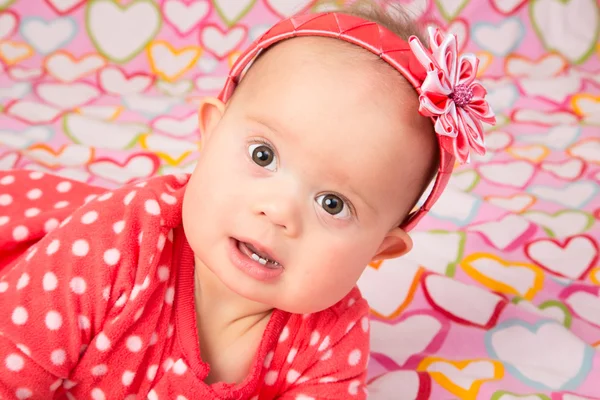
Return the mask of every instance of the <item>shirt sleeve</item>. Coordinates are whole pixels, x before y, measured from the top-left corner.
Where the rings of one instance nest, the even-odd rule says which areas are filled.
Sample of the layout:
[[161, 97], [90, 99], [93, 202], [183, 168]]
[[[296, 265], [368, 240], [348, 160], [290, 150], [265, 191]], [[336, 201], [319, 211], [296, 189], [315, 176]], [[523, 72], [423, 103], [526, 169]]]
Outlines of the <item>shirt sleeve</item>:
[[[142, 187], [129, 186], [113, 191], [105, 192], [76, 208], [56, 227], [43, 234], [37, 231], [45, 228], [27, 221], [23, 213], [13, 214], [0, 233], [0, 259], [20, 242], [27, 241], [37, 235], [43, 237], [27, 247], [23, 254], [0, 270], [0, 399], [52, 399], [78, 362], [81, 353], [85, 351], [103, 352], [110, 350], [110, 342], [103, 332], [105, 321], [118, 317], [120, 308], [114, 304], [120, 296], [130, 294], [135, 285], [142, 287], [149, 267], [157, 251], [157, 244], [164, 240], [166, 233], [164, 215], [160, 212], [170, 207], [160, 200], [159, 193]], [[20, 182], [19, 186], [28, 190], [3, 191], [11, 196], [11, 204], [30, 203], [29, 192], [36, 190], [34, 197], [41, 200], [47, 195], [46, 201], [40, 201], [39, 210], [56, 210], [56, 204], [49, 194], [61, 181], [47, 175], [43, 180]], [[50, 202], [51, 207], [41, 205]]]
[[[312, 354], [311, 359], [304, 371], [288, 370], [286, 378], [288, 382], [295, 382], [276, 398], [282, 400], [353, 399], [366, 400], [366, 385], [367, 367], [369, 356], [369, 340], [370, 336], [369, 309], [367, 302], [361, 297], [357, 300], [355, 296], [349, 296], [339, 308], [347, 308], [336, 318], [329, 319], [326, 326], [317, 329], [311, 328], [311, 332], [305, 332], [310, 338], [307, 345], [309, 348], [302, 352], [306, 354]], [[295, 356], [301, 358], [301, 351]]]

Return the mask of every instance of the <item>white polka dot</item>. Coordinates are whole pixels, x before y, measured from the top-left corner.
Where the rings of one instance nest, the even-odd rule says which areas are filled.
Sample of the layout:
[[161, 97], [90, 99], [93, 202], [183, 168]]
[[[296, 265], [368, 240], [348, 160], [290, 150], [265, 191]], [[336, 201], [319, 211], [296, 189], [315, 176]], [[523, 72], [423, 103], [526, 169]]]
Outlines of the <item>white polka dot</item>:
[[310, 345], [313, 346], [317, 344], [320, 338], [320, 336], [319, 332], [315, 331], [313, 331], [310, 338]]
[[27, 273], [23, 273], [20, 277], [18, 281], [16, 286], [17, 290], [20, 290], [24, 288], [28, 285], [30, 281], [30, 277]]
[[181, 359], [180, 359], [174, 364], [173, 369], [173, 373], [177, 374], [178, 375], [184, 375], [187, 370], [187, 366], [183, 360]]
[[65, 193], [71, 190], [72, 186], [71, 182], [66, 181], [62, 181], [64, 182], [61, 182], [57, 185], [56, 190], [61, 193]]
[[7, 369], [13, 372], [17, 372], [23, 369], [24, 365], [24, 358], [17, 354], [11, 354], [7, 356], [5, 360], [5, 364]]
[[41, 210], [37, 208], [30, 208], [26, 210], [24, 214], [26, 217], [31, 218], [37, 216], [39, 213], [40, 215]]
[[98, 201], [102, 202], [107, 200], [111, 198], [113, 194], [113, 193], [109, 191], [101, 195], [97, 198], [97, 202]]
[[168, 358], [163, 362], [162, 366], [165, 371], [168, 371], [173, 367], [174, 363], [174, 362], [172, 358]]
[[110, 297], [111, 287], [109, 286], [104, 288], [103, 288], [102, 292], [102, 296], [104, 300], [108, 301]]
[[351, 366], [356, 366], [360, 362], [362, 353], [361, 352], [359, 349], [354, 349], [356, 350], [351, 351], [348, 357], [348, 364]]
[[276, 371], [270, 371], [265, 374], [265, 378], [264, 380], [266, 385], [270, 386], [274, 385], [277, 380], [278, 376], [278, 372]]
[[357, 395], [358, 393], [358, 389], [360, 385], [360, 381], [356, 380], [355, 380], [351, 382], [350, 383], [348, 389], [349, 394], [353, 395]]
[[56, 276], [53, 272], [47, 272], [43, 277], [42, 283], [45, 291], [52, 291], [56, 289], [58, 284], [58, 280]]
[[117, 307], [121, 307], [126, 303], [128, 296], [127, 298], [127, 294], [123, 293], [124, 294], [121, 294], [115, 303], [115, 306]]
[[50, 218], [44, 225], [44, 231], [47, 233], [51, 232], [53, 230], [57, 227], [59, 226], [59, 222], [57, 219], [53, 218]]
[[2, 226], [6, 224], [10, 221], [10, 218], [7, 216], [0, 216], [0, 226]]
[[324, 352], [320, 359], [321, 361], [325, 361], [330, 359], [332, 357], [333, 351], [332, 349], [328, 349], [326, 352]]
[[167, 332], [167, 337], [171, 337], [172, 336], [174, 332], [174, 328], [173, 324], [169, 324]]
[[158, 365], [151, 365], [147, 370], [146, 376], [148, 380], [153, 381], [156, 376], [158, 368]]
[[361, 320], [361, 324], [362, 328], [365, 333], [369, 331], [369, 327], [370, 323], [369, 318], [365, 316]]
[[58, 250], [60, 246], [60, 242], [58, 239], [54, 239], [47, 247], [46, 249], [46, 253], [47, 255], [51, 255], [55, 254]]
[[157, 343], [158, 339], [158, 336], [156, 332], [153, 332], [151, 336], [149, 341], [149, 345], [151, 346]]
[[15, 325], [23, 325], [27, 322], [28, 318], [28, 314], [27, 310], [23, 307], [19, 306], [14, 309], [11, 317], [12, 321]]
[[162, 266], [163, 267], [159, 267], [157, 271], [158, 279], [162, 282], [164, 282], [168, 280], [169, 278], [170, 272], [168, 267]]
[[58, 349], [51, 352], [51, 360], [53, 364], [58, 366], [64, 364], [66, 360], [66, 352], [62, 349]]
[[142, 188], [146, 186], [147, 184], [147, 182], [145, 181], [141, 181], [137, 183], [136, 182], [135, 186], [138, 187]]
[[63, 319], [62, 321], [62, 317], [59, 312], [52, 310], [54, 311], [49, 311], [46, 315], [45, 319], [45, 323], [48, 329], [53, 331], [56, 330], [60, 329], [62, 325]]
[[130, 301], [132, 301], [136, 299], [140, 292], [141, 292], [142, 288], [141, 286], [136, 284], [132, 289], [130, 296]]
[[295, 397], [295, 400], [317, 400], [313, 397], [302, 394], [300, 394]]
[[75, 277], [71, 279], [70, 283], [70, 287], [74, 294], [81, 295], [85, 293], [87, 286], [86, 281], [81, 277]]
[[8, 176], [4, 176], [1, 180], [0, 178], [0, 184], [3, 185], [9, 185], [15, 182], [15, 180], [14, 176], [10, 175], [6, 175]]
[[85, 205], [86, 204], [96, 199], [97, 197], [97, 195], [93, 194], [92, 195], [88, 195], [84, 200]]
[[124, 203], [125, 205], [129, 205], [135, 196], [136, 195], [136, 191], [132, 191], [126, 195], [124, 199]]
[[7, 206], [11, 204], [13, 200], [12, 196], [8, 194], [4, 194], [0, 195], [0, 206]]
[[113, 224], [113, 230], [116, 234], [120, 234], [123, 230], [125, 226], [125, 222], [123, 221], [119, 221]]
[[265, 357], [264, 362], [264, 367], [266, 368], [270, 368], [274, 356], [274, 352], [273, 351], [269, 351]]
[[25, 240], [28, 236], [29, 232], [28, 228], [22, 225], [18, 225], [20, 226], [15, 227], [13, 231], [13, 239], [16, 241], [21, 241]]
[[330, 340], [329, 336], [326, 336], [321, 343], [318, 348], [318, 351], [323, 351], [328, 348], [330, 344]]
[[96, 348], [100, 351], [105, 351], [109, 349], [111, 344], [110, 341], [106, 335], [102, 332], [97, 335], [95, 344]]
[[176, 400], [188, 400], [185, 396], [179, 395], [176, 397]]
[[346, 333], [350, 332], [354, 327], [356, 323], [355, 321], [352, 321], [348, 326], [346, 330]]
[[87, 225], [91, 224], [96, 221], [98, 217], [98, 213], [95, 211], [89, 211], [82, 216], [81, 221], [83, 224], [87, 224]]
[[33, 392], [30, 389], [26, 388], [19, 388], [15, 391], [15, 395], [17, 399], [22, 400], [28, 399], [32, 397], [33, 396]]
[[348, 302], [347, 306], [350, 307], [351, 307], [356, 303], [356, 299], [352, 298], [351, 297], [348, 301]]
[[105, 263], [110, 266], [115, 266], [120, 260], [120, 252], [118, 249], [112, 248], [114, 249], [109, 249], [104, 252], [104, 257], [103, 255], [104, 261]]
[[140, 244], [141, 246], [143, 237], [143, 231], [139, 233], [138, 238], [138, 244]]
[[159, 400], [159, 398], [157, 394], [153, 388], [147, 395], [148, 400]]
[[94, 376], [101, 376], [106, 374], [108, 370], [108, 367], [104, 364], [94, 366], [91, 370], [91, 374]]
[[66, 389], [68, 390], [76, 386], [77, 384], [78, 383], [67, 379], [66, 379], [63, 384], [62, 386]]
[[26, 197], [31, 200], [35, 200], [40, 198], [41, 197], [43, 193], [38, 187], [27, 192]]
[[135, 373], [133, 371], [125, 370], [122, 376], [122, 384], [125, 386], [130, 386], [132, 383], [135, 377]]
[[288, 326], [285, 326], [282, 331], [279, 337], [279, 340], [278, 340], [280, 343], [285, 341], [288, 339], [289, 335], [289, 330]]
[[324, 377], [319, 380], [320, 383], [330, 383], [337, 382], [337, 379], [336, 379], [332, 377]]
[[37, 252], [37, 248], [35, 247], [33, 247], [28, 253], [25, 258], [27, 260], [25, 261], [30, 261], [36, 253]]
[[161, 251], [162, 251], [166, 242], [166, 238], [164, 234], [161, 233], [158, 238], [157, 247], [158, 250]]
[[292, 383], [296, 382], [296, 381], [301, 375], [300, 373], [295, 370], [291, 369], [292, 370], [289, 370], [286, 376], [286, 378], [287, 382], [291, 384]]
[[71, 220], [71, 218], [73, 217], [69, 216], [63, 220], [60, 224], [59, 227], [63, 227], [67, 225]]
[[78, 322], [79, 328], [83, 330], [87, 330], [90, 329], [91, 325], [89, 318], [83, 315], [79, 315], [78, 318]]
[[83, 239], [79, 239], [74, 242], [72, 246], [72, 253], [76, 256], [82, 257], [87, 255], [89, 251], [89, 245], [87, 241]]
[[167, 305], [172, 305], [174, 300], [175, 292], [174, 288], [172, 287], [170, 287], [166, 290], [165, 295], [165, 303], [169, 304]]
[[31, 356], [31, 352], [28, 347], [22, 344], [16, 344], [16, 347], [26, 355], [29, 356]]
[[91, 392], [91, 398], [94, 400], [105, 400], [106, 398], [104, 393], [101, 389], [97, 388], [93, 388]]
[[7, 291], [9, 287], [9, 284], [6, 282], [2, 281], [1, 283], [0, 281], [0, 293], [3, 293]]
[[145, 201], [145, 209], [148, 214], [153, 215], [159, 215], [161, 211], [160, 206], [157, 201], [153, 199], [150, 199]]
[[140, 319], [143, 314], [144, 310], [144, 306], [137, 311], [136, 312], [134, 316], [134, 321], [136, 321]]
[[149, 288], [150, 284], [150, 280], [149, 276], [146, 276], [143, 281], [141, 286], [143, 290], [145, 290]]
[[39, 171], [34, 171], [29, 174], [30, 179], [34, 180], [38, 180], [44, 177], [44, 173], [43, 173]]
[[68, 203], [70, 202], [62, 200], [64, 201], [62, 201], [57, 202], [54, 206], [54, 208], [59, 209], [61, 209], [66, 207], [70, 204]]
[[177, 198], [173, 196], [166, 193], [162, 193], [160, 197], [162, 201], [166, 203], [167, 204], [172, 205], [176, 204], [177, 200]]
[[126, 346], [129, 351], [134, 352], [139, 352], [142, 348], [143, 343], [142, 342], [141, 338], [138, 336], [131, 336], [127, 339], [126, 344]]
[[50, 391], [53, 392], [55, 391], [62, 386], [63, 380], [64, 379], [59, 379], [50, 385]]
[[297, 348], [292, 348], [289, 352], [287, 357], [287, 361], [288, 363], [292, 363], [294, 360], [296, 356], [298, 351]]

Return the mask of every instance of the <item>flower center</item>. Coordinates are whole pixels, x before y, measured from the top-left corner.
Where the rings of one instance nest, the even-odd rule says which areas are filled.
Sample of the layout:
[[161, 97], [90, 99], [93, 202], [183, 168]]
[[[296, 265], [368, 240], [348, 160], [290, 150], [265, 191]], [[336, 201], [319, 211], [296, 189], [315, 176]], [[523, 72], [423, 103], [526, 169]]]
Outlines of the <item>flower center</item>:
[[472, 89], [468, 86], [463, 84], [459, 84], [454, 88], [454, 92], [448, 96], [454, 101], [457, 107], [463, 107], [467, 105], [471, 101], [473, 97], [473, 93]]

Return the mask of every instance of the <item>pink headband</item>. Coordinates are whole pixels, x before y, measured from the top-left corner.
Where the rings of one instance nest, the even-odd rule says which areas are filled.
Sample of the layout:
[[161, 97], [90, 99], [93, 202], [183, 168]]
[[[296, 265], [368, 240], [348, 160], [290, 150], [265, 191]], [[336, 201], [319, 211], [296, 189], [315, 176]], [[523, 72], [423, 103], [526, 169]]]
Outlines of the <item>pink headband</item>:
[[426, 214], [441, 195], [449, 180], [456, 160], [462, 163], [469, 162], [470, 148], [480, 155], [485, 153], [482, 121], [491, 124], [495, 123], [494, 114], [485, 99], [486, 91], [475, 79], [479, 61], [473, 54], [458, 55], [456, 36], [452, 35], [444, 36], [439, 30], [429, 29], [431, 50], [426, 49], [416, 37], [411, 37], [408, 43], [387, 29], [373, 22], [357, 17], [340, 13], [329, 12], [298, 15], [281, 21], [255, 41], [237, 60], [231, 70], [219, 98], [225, 102], [229, 99], [246, 69], [261, 51], [283, 40], [295, 37], [316, 36], [335, 38], [360, 46], [377, 55], [401, 73], [418, 92], [420, 104], [419, 113], [432, 119], [440, 148], [440, 166], [431, 192], [423, 204], [408, 216], [400, 227], [408, 231]]

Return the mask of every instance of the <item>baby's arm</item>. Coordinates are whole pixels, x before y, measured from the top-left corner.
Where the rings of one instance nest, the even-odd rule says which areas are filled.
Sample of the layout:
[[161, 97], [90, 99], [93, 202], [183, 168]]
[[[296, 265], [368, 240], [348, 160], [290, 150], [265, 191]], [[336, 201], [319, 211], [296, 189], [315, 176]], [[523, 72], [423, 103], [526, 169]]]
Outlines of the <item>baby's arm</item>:
[[[350, 298], [351, 305], [335, 320], [329, 321], [328, 331], [320, 331], [318, 341], [314, 332], [305, 332], [311, 335], [311, 341], [317, 349], [316, 354], [312, 350], [299, 351], [296, 357], [300, 358], [305, 354], [312, 354], [312, 359], [305, 370], [291, 373], [299, 376], [295, 383], [276, 398], [281, 400], [340, 399], [357, 399], [361, 400], [366, 398], [366, 384], [367, 366], [369, 354], [369, 308], [365, 300], [361, 298], [357, 301]], [[286, 373], [289, 380], [290, 371]]]
[[[150, 256], [155, 255], [158, 236], [161, 232], [160, 214], [144, 212], [144, 201], [153, 195], [142, 188], [129, 187], [102, 194], [80, 207], [73, 209], [65, 224], [56, 228], [30, 247], [23, 255], [0, 270], [0, 399], [48, 399], [63, 391], [71, 372], [77, 365], [82, 353], [110, 351], [110, 343], [103, 331], [107, 326], [106, 322], [121, 313], [115, 303], [120, 294], [130, 293], [134, 284], [143, 282]], [[10, 212], [10, 220], [0, 228], [0, 261], [15, 249], [25, 237], [44, 230], [44, 221], [50, 214], [40, 213], [36, 218], [43, 216], [37, 227], [24, 212]], [[11, 193], [13, 205], [32, 203], [27, 194], [31, 189], [38, 188], [44, 193], [41, 197], [33, 196], [43, 210], [42, 200], [52, 192], [62, 180], [48, 175], [37, 181], [32, 181], [24, 174], [17, 187], [28, 189], [20, 192], [4, 188], [3, 193]], [[140, 231], [144, 231], [144, 241], [153, 241], [145, 250], [140, 248]], [[72, 192], [72, 200], [80, 205], [85, 202]], [[56, 209], [53, 202], [49, 209]]]

